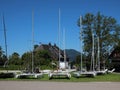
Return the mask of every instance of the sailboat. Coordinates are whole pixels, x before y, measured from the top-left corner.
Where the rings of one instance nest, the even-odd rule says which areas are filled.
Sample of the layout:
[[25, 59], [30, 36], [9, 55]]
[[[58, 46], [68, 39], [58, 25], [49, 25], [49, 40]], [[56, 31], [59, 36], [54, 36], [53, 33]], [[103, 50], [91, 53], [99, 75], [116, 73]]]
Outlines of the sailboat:
[[6, 61], [5, 60], [3, 67], [7, 70], [2, 72], [3, 74], [3, 78], [14, 78], [15, 76], [16, 71], [8, 71], [8, 65], [9, 63], [7, 51], [7, 39], [6, 28], [4, 15], [3, 13], [3, 23], [4, 35], [5, 45], [5, 49]]
[[64, 57], [63, 55], [64, 62], [61, 62], [61, 58], [62, 54], [61, 56], [60, 43], [60, 8], [59, 11], [59, 27], [58, 25], [59, 39], [58, 37], [59, 41], [59, 49], [58, 60], [59, 58], [58, 63], [58, 70], [51, 72], [48, 74], [49, 79], [56, 78], [66, 78], [70, 79], [71, 78], [71, 74], [67, 71], [66, 70], [64, 71], [61, 69], [64, 68], [66, 69], [66, 53], [64, 49]]
[[97, 57], [97, 66], [96, 64], [97, 68], [96, 73], [98, 75], [103, 74], [107, 74], [105, 73], [109, 70], [108, 69], [100, 70], [100, 50], [99, 41], [99, 37], [97, 37], [98, 45], [98, 50], [97, 54], [98, 52]]
[[80, 42], [81, 46], [81, 70], [73, 73], [74, 78], [75, 77], [79, 77], [84, 75], [85, 76], [90, 76], [95, 77], [96, 75], [95, 71], [94, 70], [94, 38], [93, 29], [92, 32], [92, 42], [93, 40], [92, 45], [92, 51], [91, 64], [91, 71], [83, 71], [83, 69], [82, 62], [83, 64], [82, 59], [82, 16], [80, 16], [80, 40], [81, 44]]
[[34, 73], [34, 52], [33, 54], [34, 48], [34, 12], [32, 10], [32, 72], [19, 74], [16, 75], [16, 78], [30, 78], [28, 77], [37, 78], [42, 78], [43, 77], [43, 73]]

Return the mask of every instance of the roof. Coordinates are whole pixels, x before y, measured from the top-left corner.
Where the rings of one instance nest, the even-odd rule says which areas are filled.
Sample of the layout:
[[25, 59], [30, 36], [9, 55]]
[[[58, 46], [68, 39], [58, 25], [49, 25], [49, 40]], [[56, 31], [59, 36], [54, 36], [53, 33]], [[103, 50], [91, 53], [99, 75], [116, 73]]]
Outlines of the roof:
[[[55, 45], [57, 44], [51, 45], [50, 43], [48, 44], [42, 44], [35, 49], [35, 51], [44, 50], [46, 50], [50, 53], [51, 57], [52, 58], [56, 60], [58, 60], [59, 56], [59, 47]], [[62, 59], [64, 57], [64, 53], [63, 50], [60, 49], [60, 54]]]
[[120, 60], [120, 46], [117, 46], [111, 53], [109, 57], [110, 58], [117, 58], [118, 59], [119, 58]]

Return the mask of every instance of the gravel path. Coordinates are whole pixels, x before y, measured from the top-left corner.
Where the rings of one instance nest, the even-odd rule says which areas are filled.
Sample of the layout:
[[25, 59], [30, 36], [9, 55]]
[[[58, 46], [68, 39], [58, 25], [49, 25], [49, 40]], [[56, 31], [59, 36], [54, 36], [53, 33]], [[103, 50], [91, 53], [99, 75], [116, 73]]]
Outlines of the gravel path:
[[40, 81], [0, 81], [0, 90], [120, 90], [120, 82], [46, 82], [42, 81], [44, 82]]

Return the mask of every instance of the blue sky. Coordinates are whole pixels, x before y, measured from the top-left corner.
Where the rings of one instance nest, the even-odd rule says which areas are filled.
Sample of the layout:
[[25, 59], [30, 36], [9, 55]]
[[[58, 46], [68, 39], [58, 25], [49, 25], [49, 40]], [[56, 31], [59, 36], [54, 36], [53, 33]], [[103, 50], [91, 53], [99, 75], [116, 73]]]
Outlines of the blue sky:
[[[118, 22], [120, 25], [120, 0], [0, 0], [0, 46], [2, 46], [3, 50], [5, 50], [4, 43], [3, 29], [2, 18], [2, 13], [4, 13], [5, 20], [7, 32], [7, 39], [8, 53], [10, 56], [13, 52], [17, 52], [21, 55], [25, 52], [30, 51], [32, 48], [31, 39], [32, 41], [32, 9], [34, 9], [34, 36], [35, 44], [39, 44], [39, 42], [43, 43], [44, 44], [48, 44], [50, 41], [53, 45], [55, 42], [58, 46], [58, 17], [59, 7], [61, 11], [61, 33], [64, 28], [65, 28], [66, 32], [66, 49], [74, 49], [78, 51], [80, 51], [79, 32], [79, 28], [77, 25], [77, 21], [80, 15], [84, 15], [89, 12], [95, 14], [99, 11], [101, 12], [101, 14], [114, 17]], [[64, 48], [62, 47], [64, 46], [60, 45], [61, 48]]]

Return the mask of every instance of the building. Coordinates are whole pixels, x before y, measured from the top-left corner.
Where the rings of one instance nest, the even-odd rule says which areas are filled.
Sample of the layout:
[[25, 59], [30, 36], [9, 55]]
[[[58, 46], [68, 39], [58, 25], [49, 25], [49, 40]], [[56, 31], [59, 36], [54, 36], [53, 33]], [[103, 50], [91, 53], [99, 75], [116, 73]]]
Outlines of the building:
[[[48, 51], [50, 53], [50, 55], [53, 61], [56, 61], [57, 60], [59, 63], [58, 65], [59, 66], [59, 69], [65, 69], [65, 68], [69, 68], [69, 65], [68, 65], [69, 64], [69, 59], [66, 54], [66, 59], [64, 57], [65, 56], [64, 54], [64, 51], [60, 49], [59, 51], [59, 47], [56, 44], [53, 45], [50, 43], [49, 44], [42, 44], [35, 49], [35, 51], [44, 50]], [[60, 58], [60, 61], [59, 58]], [[60, 53], [60, 54], [59, 53]], [[59, 56], [60, 55], [60, 56]], [[66, 60], [66, 61], [65, 61]]]
[[120, 46], [119, 46], [115, 48], [111, 53], [109, 57], [109, 60], [111, 68], [115, 68], [115, 71], [120, 72]]

